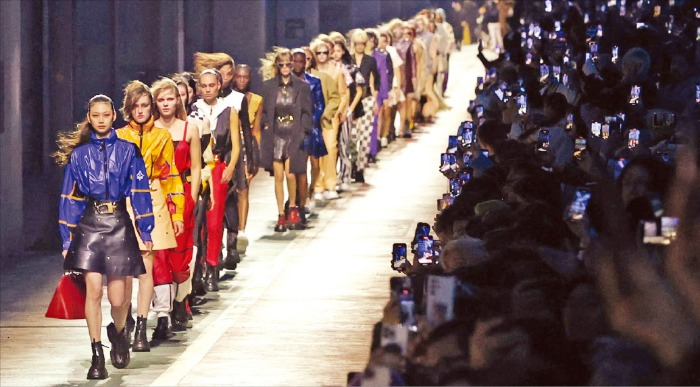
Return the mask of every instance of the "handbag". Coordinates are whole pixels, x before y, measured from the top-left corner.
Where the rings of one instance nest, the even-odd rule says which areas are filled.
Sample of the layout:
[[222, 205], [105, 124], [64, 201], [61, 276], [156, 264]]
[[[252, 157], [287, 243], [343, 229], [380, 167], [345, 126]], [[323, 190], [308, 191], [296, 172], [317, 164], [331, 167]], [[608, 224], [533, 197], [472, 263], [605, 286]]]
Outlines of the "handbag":
[[69, 320], [74, 319], [85, 319], [86, 285], [84, 275], [79, 272], [66, 272], [59, 281], [51, 301], [46, 312], [45, 317]]

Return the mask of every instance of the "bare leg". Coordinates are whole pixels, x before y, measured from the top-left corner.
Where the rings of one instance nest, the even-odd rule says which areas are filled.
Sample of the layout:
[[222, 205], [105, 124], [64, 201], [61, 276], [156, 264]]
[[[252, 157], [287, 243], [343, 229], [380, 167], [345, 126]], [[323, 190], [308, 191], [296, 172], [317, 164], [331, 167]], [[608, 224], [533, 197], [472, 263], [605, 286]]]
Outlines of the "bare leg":
[[275, 195], [277, 203], [278, 210], [278, 214], [283, 215], [284, 213], [284, 177], [285, 179], [284, 164], [280, 161], [273, 161], [273, 169], [274, 181]]
[[111, 305], [111, 313], [115, 326], [117, 332], [121, 332], [125, 325], [129, 301], [125, 298], [126, 292], [126, 277], [118, 277], [108, 276], [107, 281], [107, 288], [108, 298]]
[[85, 313], [91, 342], [97, 342], [101, 341], [101, 327], [102, 323], [101, 302], [103, 293], [102, 280], [102, 274], [95, 272], [85, 272], [86, 290], [86, 294]]
[[287, 187], [289, 195], [289, 200], [290, 206], [294, 206], [296, 202], [297, 185], [296, 182], [296, 175], [290, 172], [290, 160], [288, 159], [285, 163], [285, 167]]
[[139, 287], [137, 297], [137, 316], [142, 317], [147, 317], [149, 312], [154, 290], [153, 274], [152, 273], [154, 256], [154, 252], [141, 251], [144, 264], [146, 268], [146, 273], [141, 275], [138, 277], [139, 283]]
[[238, 231], [245, 231], [247, 221], [249, 206], [249, 188], [246, 189], [238, 190], [238, 206], [239, 220]]
[[320, 161], [319, 159], [314, 157], [310, 157], [311, 167], [311, 178], [308, 190], [309, 193], [314, 191], [314, 187], [316, 186], [320, 173]]

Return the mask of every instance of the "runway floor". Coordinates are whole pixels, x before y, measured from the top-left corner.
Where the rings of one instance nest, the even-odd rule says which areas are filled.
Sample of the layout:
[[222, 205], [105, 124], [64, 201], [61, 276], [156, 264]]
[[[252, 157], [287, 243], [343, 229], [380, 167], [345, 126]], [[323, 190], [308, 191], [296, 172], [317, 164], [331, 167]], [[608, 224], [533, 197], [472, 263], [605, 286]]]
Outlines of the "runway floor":
[[[252, 182], [248, 233], [251, 242], [247, 254], [235, 272], [222, 272], [221, 291], [205, 295], [208, 300], [194, 320], [193, 328], [152, 349], [151, 353], [133, 353], [129, 368], [117, 370], [108, 362], [109, 378], [103, 381], [85, 380], [91, 354], [85, 320], [63, 321], [44, 318], [44, 313], [61, 273], [61, 255], [32, 255], [24, 262], [0, 274], [0, 385], [232, 385], [243, 386], [308, 385], [345, 385], [347, 372], [362, 370], [368, 358], [373, 325], [380, 320], [389, 295], [390, 259], [392, 242], [410, 242], [417, 221], [432, 222], [436, 213], [436, 199], [446, 191], [446, 180], [438, 173], [439, 157], [447, 145], [447, 138], [467, 116], [467, 101], [473, 97], [475, 78], [484, 71], [477, 59], [475, 45], [452, 55], [448, 104], [453, 107], [440, 113], [435, 124], [421, 127], [413, 139], [400, 139], [378, 155], [379, 163], [365, 172], [366, 185], [353, 184], [354, 191], [341, 194], [341, 198], [316, 207], [307, 230], [278, 234], [273, 231], [276, 215], [272, 178], [262, 171]], [[103, 303], [103, 325], [110, 323], [106, 291]], [[149, 319], [149, 338], [156, 323], [155, 315]], [[109, 345], [104, 328], [102, 341]]]

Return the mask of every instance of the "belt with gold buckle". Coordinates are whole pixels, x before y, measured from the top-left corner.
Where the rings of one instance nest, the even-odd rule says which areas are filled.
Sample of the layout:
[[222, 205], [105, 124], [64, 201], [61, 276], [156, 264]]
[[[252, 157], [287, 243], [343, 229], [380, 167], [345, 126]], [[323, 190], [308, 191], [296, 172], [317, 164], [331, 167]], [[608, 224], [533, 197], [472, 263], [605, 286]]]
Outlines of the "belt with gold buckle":
[[96, 212], [101, 215], [106, 214], [111, 214], [115, 213], [118, 209], [121, 203], [123, 206], [123, 201], [112, 202], [110, 201], [101, 201], [93, 200], [92, 204]]
[[293, 122], [294, 121], [294, 117], [291, 115], [287, 116], [285, 116], [277, 117], [277, 121], [282, 124], [288, 124]]

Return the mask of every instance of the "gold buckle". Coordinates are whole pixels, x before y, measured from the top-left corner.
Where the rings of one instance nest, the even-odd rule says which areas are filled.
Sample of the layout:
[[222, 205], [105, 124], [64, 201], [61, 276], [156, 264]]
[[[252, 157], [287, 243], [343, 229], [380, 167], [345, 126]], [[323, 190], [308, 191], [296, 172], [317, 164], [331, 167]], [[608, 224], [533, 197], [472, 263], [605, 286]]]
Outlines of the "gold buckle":
[[113, 214], [115, 205], [111, 202], [107, 202], [105, 203], [100, 203], [97, 207], [96, 209], [98, 213], [103, 214]]

